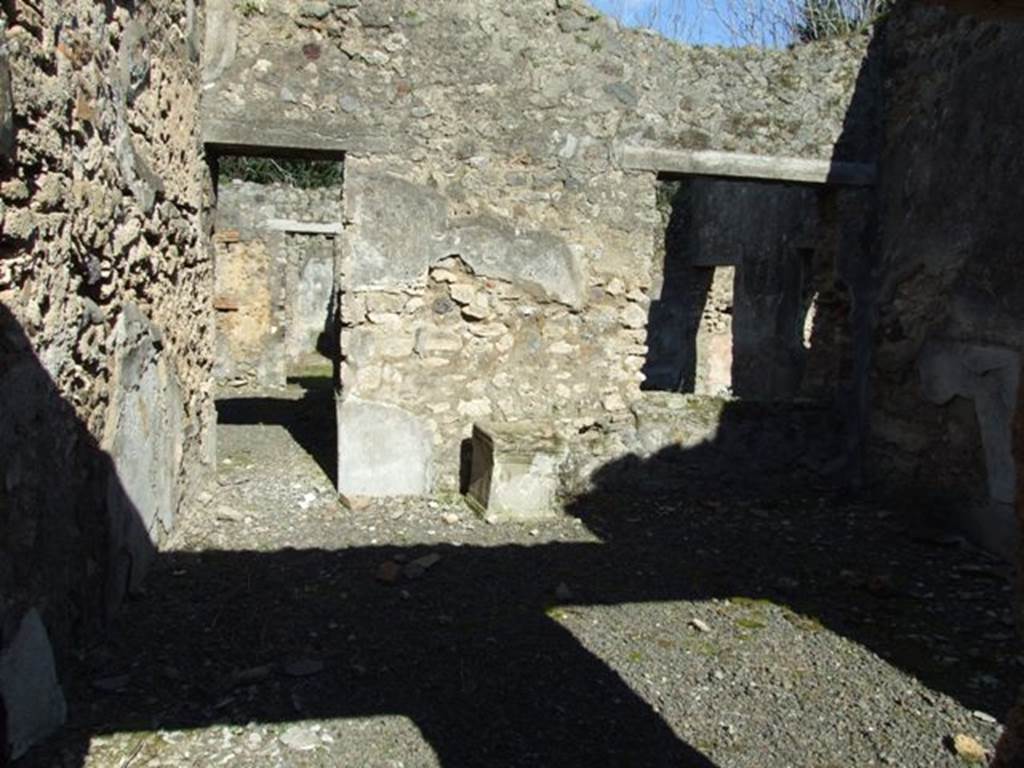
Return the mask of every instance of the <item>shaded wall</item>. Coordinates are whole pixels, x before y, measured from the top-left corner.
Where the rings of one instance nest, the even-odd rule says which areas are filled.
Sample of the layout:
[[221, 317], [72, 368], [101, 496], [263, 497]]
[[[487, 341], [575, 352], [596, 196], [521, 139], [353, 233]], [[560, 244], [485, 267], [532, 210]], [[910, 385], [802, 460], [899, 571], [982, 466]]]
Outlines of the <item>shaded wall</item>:
[[1024, 228], [1018, 189], [1024, 166], [1021, 131], [1024, 107], [1015, 73], [1024, 65], [1024, 31], [1017, 25], [979, 20], [913, 4], [899, 4], [887, 27], [885, 147], [882, 157], [880, 268], [870, 452], [875, 475], [903, 489], [914, 489], [935, 511], [956, 515], [985, 543], [1004, 550], [1012, 536], [1012, 505], [1016, 494], [1010, 430], [1017, 388], [1024, 319], [1024, 264], [1019, 257]]
[[658, 194], [665, 235], [655, 256], [644, 389], [688, 392], [762, 400], [835, 399], [849, 356], [849, 295], [840, 277], [845, 271], [839, 261], [839, 232], [834, 198], [846, 192], [807, 185], [692, 178], [664, 183]]
[[[871, 444], [877, 473], [907, 478], [932, 491], [930, 501], [958, 504], [968, 513], [958, 520], [986, 544], [1018, 562], [1018, 629], [1024, 625], [1020, 610], [1021, 495], [1024, 448], [1020, 391], [1020, 350], [1024, 341], [1020, 295], [1023, 287], [1019, 254], [1024, 235], [1019, 189], [1024, 163], [1019, 126], [1024, 115], [1017, 74], [1024, 58], [1024, 27], [1019, 3], [982, 0], [953, 0], [927, 3], [974, 15], [966, 17], [944, 8], [898, 6], [890, 21], [887, 142], [884, 158], [882, 280]], [[1010, 713], [992, 765], [1004, 768], [1024, 762], [1024, 697]], [[1011, 449], [1011, 424], [1016, 426], [1016, 466]], [[1019, 638], [1003, 657], [1008, 659], [1019, 650]]]

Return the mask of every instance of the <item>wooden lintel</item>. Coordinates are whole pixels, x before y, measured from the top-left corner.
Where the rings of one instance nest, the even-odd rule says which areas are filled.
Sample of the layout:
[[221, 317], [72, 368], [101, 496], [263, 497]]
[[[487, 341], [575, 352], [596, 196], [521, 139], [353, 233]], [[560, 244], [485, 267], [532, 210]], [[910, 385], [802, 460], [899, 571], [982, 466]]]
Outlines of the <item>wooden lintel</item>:
[[405, 137], [384, 137], [371, 130], [291, 121], [252, 120], [246, 121], [207, 116], [203, 118], [201, 128], [203, 144], [215, 155], [236, 155], [286, 157], [326, 160], [341, 160], [348, 152], [371, 153], [401, 152], [408, 146]]

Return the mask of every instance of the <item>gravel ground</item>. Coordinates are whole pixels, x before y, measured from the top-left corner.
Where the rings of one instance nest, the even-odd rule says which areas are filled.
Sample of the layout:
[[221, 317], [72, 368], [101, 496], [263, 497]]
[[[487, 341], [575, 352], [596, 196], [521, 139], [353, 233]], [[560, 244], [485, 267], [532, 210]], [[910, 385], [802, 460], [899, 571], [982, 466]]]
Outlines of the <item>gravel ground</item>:
[[710, 492], [627, 494], [606, 488], [569, 504], [564, 519], [531, 527], [487, 525], [455, 498], [375, 503], [349, 512], [333, 494], [328, 460], [335, 437], [317, 430], [334, 417], [325, 392], [294, 392], [279, 400], [237, 400], [221, 405], [218, 482], [186, 520], [152, 572], [146, 593], [123, 610], [109, 638], [83, 655], [68, 692], [73, 720], [62, 739], [30, 754], [23, 765], [150, 766], [696, 766], [734, 768], [967, 765], [950, 746], [954, 735], [966, 734], [991, 751], [1023, 669], [1014, 644], [1006, 568], [964, 543], [924, 528], [899, 511], [818, 494], [765, 498]]

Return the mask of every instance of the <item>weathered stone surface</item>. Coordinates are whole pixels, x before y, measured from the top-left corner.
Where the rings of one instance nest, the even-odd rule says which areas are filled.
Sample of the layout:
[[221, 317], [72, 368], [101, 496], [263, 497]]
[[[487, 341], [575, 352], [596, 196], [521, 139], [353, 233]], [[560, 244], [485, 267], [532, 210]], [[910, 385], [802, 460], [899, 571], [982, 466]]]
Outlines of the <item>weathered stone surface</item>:
[[559, 486], [558, 472], [566, 453], [564, 445], [548, 426], [535, 422], [474, 424], [472, 439], [472, 460], [468, 498], [489, 522], [525, 522], [557, 516], [560, 512], [557, 497]]
[[[553, 299], [577, 306], [582, 298], [580, 270], [566, 244], [548, 233], [518, 231], [509, 224], [492, 217], [482, 217], [448, 223], [445, 200], [434, 191], [390, 174], [350, 174], [347, 178], [346, 198], [349, 202], [348, 214], [354, 225], [350, 238], [350, 284], [353, 289], [420, 282], [425, 279], [428, 265], [448, 254], [457, 254], [477, 275], [499, 278], [534, 288]], [[473, 297], [457, 295], [470, 289], [461, 284], [452, 293], [459, 304], [470, 304]]]
[[873, 164], [844, 162], [730, 152], [656, 149], [628, 146], [623, 148], [623, 164], [626, 168], [664, 173], [680, 173], [691, 175], [806, 183], [861, 186], [869, 186], [875, 184], [877, 171]]
[[333, 6], [325, 0], [308, 0], [301, 4], [299, 9], [300, 15], [317, 19], [325, 19], [331, 12]]
[[284, 282], [280, 278], [285, 271], [282, 237], [219, 244], [215, 245], [215, 303], [218, 308], [216, 320], [216, 343], [217, 355], [215, 375], [219, 383], [251, 383], [263, 386], [283, 386], [286, 378], [286, 360], [284, 342], [284, 326], [281, 308], [286, 305]]
[[[426, 283], [366, 289], [342, 295], [342, 314], [346, 322], [341, 345], [346, 361], [342, 369], [342, 384], [354, 397], [398, 406], [435, 424], [439, 439], [435, 448], [437, 489], [454, 489], [458, 483], [460, 447], [467, 421], [480, 418], [539, 419], [605, 411], [605, 403], [622, 404], [623, 412], [638, 381], [636, 359], [624, 355], [623, 350], [634, 351], [643, 340], [643, 331], [623, 329], [620, 313], [630, 303], [645, 302], [643, 292], [621, 290], [618, 296], [604, 293], [592, 300], [593, 314], [564, 305], [533, 285], [479, 274], [458, 254], [438, 261], [426, 274]], [[600, 361], [583, 368], [576, 363], [581, 359]], [[576, 379], [573, 388], [561, 382], [568, 377]]]
[[444, 200], [434, 191], [391, 174], [368, 174], [350, 173], [346, 179], [346, 199], [348, 203], [348, 218], [354, 223], [349, 238], [348, 286], [353, 289], [424, 281], [429, 263], [445, 254], [441, 242], [445, 228], [446, 208]]
[[579, 266], [564, 241], [548, 233], [519, 231], [506, 222], [489, 217], [478, 218], [454, 222], [452, 232], [447, 239], [447, 250], [457, 254], [479, 275], [498, 278], [534, 288], [549, 298], [575, 306], [582, 302], [582, 278]]
[[57, 677], [54, 657], [47, 631], [38, 612], [33, 608], [22, 618], [12, 639], [0, 651], [0, 694], [7, 717], [6, 728], [7, 744], [0, 744], [0, 754], [9, 752], [12, 759], [17, 760], [30, 748], [49, 736], [65, 723], [66, 705]]
[[472, 285], [465, 283], [456, 283], [451, 286], [450, 293], [452, 300], [456, 303], [462, 306], [468, 305], [475, 301], [477, 297], [477, 293], [475, 289]]
[[153, 212], [158, 194], [164, 191], [162, 179], [154, 173], [144, 157], [137, 150], [131, 134], [126, 126], [116, 140], [116, 148], [121, 174], [143, 212], [149, 214]]
[[[344, 152], [387, 152], [403, 148], [402, 137], [381, 136], [379, 130], [374, 128], [355, 128], [335, 120], [312, 126], [304, 122], [285, 119], [254, 116], [247, 120], [221, 119], [207, 113], [202, 116], [202, 131], [204, 143], [211, 147], [235, 148], [240, 147], [257, 147], [262, 150], [275, 149], [285, 153], [298, 149], [313, 152], [333, 152], [340, 156]], [[278, 94], [281, 101], [294, 102], [294, 96], [285, 88]]]
[[433, 479], [433, 440], [429, 430], [421, 419], [399, 408], [348, 397], [338, 404], [338, 489], [347, 496], [391, 496], [424, 495], [431, 491]]
[[[51, 638], [58, 669], [63, 669], [73, 644], [89, 639], [130, 586], [138, 586], [146, 559], [212, 464], [214, 412], [209, 383], [213, 346], [210, 286], [213, 280], [205, 220], [212, 189], [199, 138], [199, 70], [192, 33], [203, 23], [194, 3], [163, 1], [109, 6], [84, 0], [5, 7], [0, 71], [0, 137], [4, 182], [0, 185], [3, 255], [0, 261], [0, 462], [4, 495], [0, 532], [0, 612], [16, 606], [36, 606]], [[9, 727], [30, 715], [9, 699], [4, 708]], [[16, 151], [10, 154], [10, 125], [32, 126], [18, 133]], [[51, 692], [45, 673], [33, 681], [41, 695]]]
[[929, 341], [922, 350], [918, 362], [922, 392], [929, 401], [938, 405], [948, 404], [954, 397], [962, 397], [972, 402], [981, 439], [988, 490], [989, 502], [970, 505], [956, 512], [952, 520], [982, 545], [1010, 559], [1016, 556], [1016, 526], [1013, 506], [1016, 499], [1017, 476], [1012, 450], [1012, 427], [1019, 384], [1020, 356], [1016, 351], [955, 342]]
[[202, 75], [203, 82], [210, 83], [217, 81], [233, 63], [237, 52], [238, 42], [238, 20], [232, 0], [208, 0], [205, 19], [206, 27], [203, 51], [204, 65]]
[[628, 304], [622, 315], [622, 320], [624, 327], [632, 329], [640, 329], [645, 327], [647, 323], [647, 314], [642, 307], [635, 304]]
[[424, 357], [434, 353], [457, 352], [463, 348], [463, 342], [461, 336], [453, 332], [440, 330], [422, 329], [416, 335], [415, 352]]
[[150, 69], [148, 32], [145, 26], [137, 21], [132, 21], [127, 24], [119, 42], [118, 73], [120, 87], [130, 105], [148, 83]]
[[302, 235], [288, 238], [289, 254], [295, 253], [294, 265], [289, 273], [294, 283], [287, 297], [289, 304], [286, 316], [286, 336], [285, 351], [294, 370], [299, 372], [321, 368], [330, 369], [332, 346], [336, 346], [334, 307], [335, 303], [335, 262], [334, 243], [332, 239]]
[[[845, 45], [824, 45], [798, 60], [786, 53], [749, 52], [743, 61], [732, 52], [688, 48], [591, 20], [570, 8], [551, 20], [549, 3], [527, 2], [512, 8], [502, 3], [482, 2], [464, 10], [467, 24], [446, 24], [450, 8], [427, 2], [407, 4], [399, 15], [389, 3], [367, 2], [354, 15], [314, 13], [319, 30], [346, 33], [339, 52], [325, 46], [317, 64], [317, 84], [296, 71], [285, 83], [294, 95], [294, 106], [278, 110], [278, 90], [247, 76], [247, 65], [258, 58], [285, 65], [292, 53], [286, 32], [303, 29], [311, 20], [301, 3], [267, 7], [266, 12], [245, 17], [239, 47], [239, 65], [222, 74], [208, 95], [207, 115], [220, 125], [252, 123], [252, 117], [277, 113], [281, 121], [336, 137], [361, 124], [350, 114], [337, 115], [336, 101], [317, 98], [317, 91], [347, 95], [365, 105], [358, 116], [380, 127], [380, 134], [398, 136], [404, 132], [394, 129], [410, 117], [435, 125], [477, 125], [480, 146], [461, 148], [466, 161], [488, 157], [490, 146], [503, 143], [520, 155], [561, 154], [567, 162], [609, 150], [603, 116], [618, 111], [628, 118], [617, 130], [622, 138], [643, 136], [643, 145], [679, 148], [759, 151], [827, 159], [841, 126], [839, 121], [812, 119], [791, 123], [784, 112], [844, 112], [845, 103], [830, 101], [856, 76], [859, 60]], [[523, 93], [514, 77], [514, 53], [529, 39], [532, 70], [538, 73], [589, 72], [591, 76], [578, 84], [563, 76], [538, 76], [537, 86]], [[393, 100], [394, 84], [387, 81], [388, 67], [396, 67], [409, 83], [461, 83], [467, 87], [402, 89]], [[413, 146], [441, 145], [450, 134], [433, 134], [416, 129], [404, 131]], [[574, 136], [550, 146], [546, 138], [556, 131]], [[678, 77], [678, 72], [702, 72], [697, 83]], [[571, 95], [585, 92], [584, 114]], [[432, 53], [422, 58], [403, 54], [422, 49]], [[468, 60], [464, 51], [480, 52]]]
[[299, 221], [291, 219], [268, 219], [265, 224], [266, 228], [272, 231], [280, 231], [295, 234], [309, 234], [342, 235], [344, 230], [340, 222], [315, 222]]

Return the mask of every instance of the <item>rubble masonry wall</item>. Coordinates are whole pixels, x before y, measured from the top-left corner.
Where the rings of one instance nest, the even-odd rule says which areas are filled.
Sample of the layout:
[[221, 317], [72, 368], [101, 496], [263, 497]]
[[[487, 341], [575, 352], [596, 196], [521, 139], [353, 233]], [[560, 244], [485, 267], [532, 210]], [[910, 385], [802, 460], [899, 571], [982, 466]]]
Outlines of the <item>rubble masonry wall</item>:
[[0, 619], [5, 644], [32, 607], [41, 615], [60, 658], [71, 640], [95, 628], [140, 581], [148, 561], [213, 459], [213, 410], [210, 376], [213, 336], [209, 297], [212, 274], [203, 222], [210, 191], [198, 126], [198, 84], [202, 18], [193, 1], [155, 0], [133, 10], [125, 4], [46, 0], [42, 2], [6, 4], [0, 28], [0, 462]]
[[[386, 415], [403, 436], [394, 443], [428, 458], [410, 492], [456, 488], [461, 444], [475, 420], [540, 418], [564, 424], [571, 433], [635, 421], [630, 406], [640, 398], [657, 242], [662, 237], [655, 174], [623, 170], [620, 152], [625, 145], [755, 152], [816, 158], [862, 159], [872, 144], [871, 117], [848, 115], [866, 39], [802, 47], [784, 52], [684, 47], [649, 34], [621, 29], [583, 3], [570, 1], [395, 3], [380, 0], [247, 4], [244, 13], [224, 14], [203, 103], [204, 135], [214, 143], [346, 151], [341, 280], [343, 402], [339, 423], [340, 453], [358, 456], [368, 444], [361, 430]], [[383, 488], [354, 482], [348, 490], [371, 493]]]

